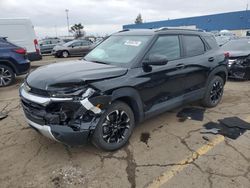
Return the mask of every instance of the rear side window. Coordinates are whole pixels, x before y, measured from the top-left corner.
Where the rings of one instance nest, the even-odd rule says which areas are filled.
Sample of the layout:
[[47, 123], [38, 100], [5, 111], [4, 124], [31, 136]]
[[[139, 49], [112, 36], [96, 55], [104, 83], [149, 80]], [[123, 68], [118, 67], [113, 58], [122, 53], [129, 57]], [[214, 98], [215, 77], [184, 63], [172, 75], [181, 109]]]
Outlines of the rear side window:
[[211, 36], [205, 36], [204, 38], [210, 47], [210, 48], [214, 49], [212, 48], [218, 48], [218, 45], [216, 40], [215, 37]]
[[90, 45], [90, 42], [88, 41], [82, 41], [82, 46], [86, 46]]
[[184, 35], [183, 38], [184, 44], [185, 46], [186, 56], [190, 57], [191, 56], [195, 56], [203, 54], [205, 51], [205, 46], [203, 42], [199, 36], [188, 35]]
[[166, 56], [169, 61], [172, 60], [179, 59], [180, 57], [180, 50], [179, 37], [176, 35], [170, 35], [168, 36], [160, 36], [157, 40], [153, 46], [150, 50], [148, 55], [162, 55]]

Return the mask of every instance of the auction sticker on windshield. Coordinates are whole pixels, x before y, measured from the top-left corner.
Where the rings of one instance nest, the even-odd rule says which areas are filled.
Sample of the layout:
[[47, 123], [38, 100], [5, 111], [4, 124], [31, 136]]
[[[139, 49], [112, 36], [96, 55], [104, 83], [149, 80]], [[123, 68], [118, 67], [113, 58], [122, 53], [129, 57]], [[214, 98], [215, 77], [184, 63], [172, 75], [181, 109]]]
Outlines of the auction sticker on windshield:
[[140, 41], [136, 41], [128, 40], [123, 44], [129, 46], [133, 46], [137, 47], [141, 45], [142, 42]]

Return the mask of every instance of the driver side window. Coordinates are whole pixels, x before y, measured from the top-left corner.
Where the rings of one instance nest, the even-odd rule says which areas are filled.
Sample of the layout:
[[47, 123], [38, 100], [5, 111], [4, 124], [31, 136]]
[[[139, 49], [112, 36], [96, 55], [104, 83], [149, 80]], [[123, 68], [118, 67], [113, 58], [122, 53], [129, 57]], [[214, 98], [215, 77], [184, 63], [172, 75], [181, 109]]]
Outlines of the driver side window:
[[163, 55], [167, 57], [168, 61], [179, 59], [181, 55], [180, 50], [179, 37], [176, 35], [169, 35], [167, 36], [160, 36], [154, 44], [150, 50], [147, 57], [148, 57], [151, 55]]

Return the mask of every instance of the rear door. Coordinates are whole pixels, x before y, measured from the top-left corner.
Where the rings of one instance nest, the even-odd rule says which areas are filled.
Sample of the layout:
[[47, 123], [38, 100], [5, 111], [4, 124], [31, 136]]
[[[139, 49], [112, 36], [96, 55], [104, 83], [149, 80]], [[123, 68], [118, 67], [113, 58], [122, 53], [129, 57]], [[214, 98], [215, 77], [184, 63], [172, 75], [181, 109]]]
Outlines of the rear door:
[[90, 41], [85, 40], [83, 41], [82, 42], [82, 51], [81, 55], [85, 55], [90, 51], [90, 47], [91, 43]]
[[181, 37], [184, 48], [184, 55], [185, 57], [183, 62], [182, 62], [185, 73], [186, 73], [185, 78], [182, 83], [182, 87], [185, 93], [187, 94], [187, 93], [196, 91], [200, 90], [204, 90], [205, 85], [207, 80], [208, 74], [210, 68], [209, 63], [211, 64], [210, 62], [214, 61], [214, 57], [210, 57], [206, 45], [202, 39], [199, 35], [182, 35]]
[[76, 41], [78, 42], [75, 42], [72, 44], [70, 49], [69, 50], [71, 55], [80, 55], [82, 51], [82, 42], [80, 41]]

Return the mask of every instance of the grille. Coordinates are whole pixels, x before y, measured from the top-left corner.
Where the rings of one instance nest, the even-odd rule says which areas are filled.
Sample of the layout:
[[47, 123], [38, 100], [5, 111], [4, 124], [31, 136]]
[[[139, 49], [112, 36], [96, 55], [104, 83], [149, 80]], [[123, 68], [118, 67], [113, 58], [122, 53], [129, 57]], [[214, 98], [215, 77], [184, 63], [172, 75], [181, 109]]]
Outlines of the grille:
[[37, 104], [30, 101], [28, 101], [24, 99], [21, 100], [23, 109], [26, 116], [26, 117], [32, 121], [41, 125], [44, 125], [45, 124], [44, 117], [46, 113], [45, 109], [46, 108], [42, 106]]

